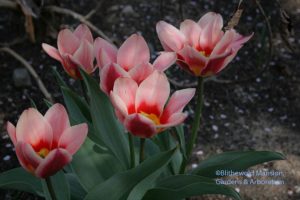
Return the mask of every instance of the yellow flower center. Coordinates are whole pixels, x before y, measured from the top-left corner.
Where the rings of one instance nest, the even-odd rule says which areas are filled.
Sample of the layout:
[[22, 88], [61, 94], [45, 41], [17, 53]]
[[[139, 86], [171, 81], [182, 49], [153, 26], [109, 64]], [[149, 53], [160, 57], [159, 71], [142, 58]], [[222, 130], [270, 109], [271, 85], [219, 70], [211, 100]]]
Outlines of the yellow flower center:
[[39, 152], [36, 153], [41, 157], [44, 158], [49, 154], [49, 150], [46, 148], [42, 148], [42, 150], [41, 148]]
[[150, 119], [157, 125], [161, 124], [160, 123], [160, 121], [159, 117], [156, 117], [158, 116], [152, 113], [150, 114], [143, 112], [141, 112], [141, 114]]

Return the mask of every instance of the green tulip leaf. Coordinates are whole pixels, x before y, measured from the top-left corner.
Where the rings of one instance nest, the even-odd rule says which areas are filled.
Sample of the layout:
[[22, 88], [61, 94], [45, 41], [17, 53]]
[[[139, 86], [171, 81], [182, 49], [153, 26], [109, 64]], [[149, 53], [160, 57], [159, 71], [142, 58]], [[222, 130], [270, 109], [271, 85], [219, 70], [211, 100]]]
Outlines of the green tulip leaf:
[[23, 169], [24, 168], [18, 167], [20, 168], [15, 168], [4, 172], [0, 174], [0, 188], [5, 189], [10, 189], [23, 191], [39, 195], [39, 196], [43, 196], [43, 190], [42, 185], [40, 179], [37, 178]]
[[70, 200], [71, 195], [70, 194], [70, 189], [69, 184], [65, 175], [62, 171], [60, 171], [55, 174], [54, 175], [47, 178], [49, 180], [48, 185], [45, 179], [42, 180], [42, 184], [44, 192], [44, 197], [45, 195], [46, 200], [53, 200], [49, 192], [49, 187], [52, 187], [55, 194], [55, 196], [56, 200]]
[[233, 198], [237, 200], [241, 199], [239, 194], [232, 188], [224, 185], [220, 185], [216, 184], [214, 180], [204, 177], [193, 175], [177, 175], [171, 176], [166, 178], [162, 180], [152, 189], [148, 190], [142, 200], [152, 200], [156, 199], [171, 200], [181, 200], [188, 197], [197, 196], [208, 194], [220, 194], [228, 196]]
[[205, 160], [200, 163], [197, 168], [192, 171], [192, 174], [196, 174], [202, 176], [209, 177], [213, 178], [218, 177], [218, 170], [230, 170], [237, 171], [244, 170], [252, 166], [266, 162], [271, 161], [277, 160], [281, 160], [285, 159], [284, 155], [276, 152], [262, 151], [246, 151], [240, 152], [237, 151], [233, 152], [227, 152], [212, 156]]
[[[160, 153], [151, 157], [147, 159], [135, 168], [115, 175], [103, 183], [95, 186], [92, 190], [90, 190], [84, 200], [106, 199], [104, 200], [125, 200], [133, 189], [140, 183], [143, 183], [143, 181], [154, 174], [158, 174], [163, 171], [164, 167], [169, 163], [177, 149], [172, 149], [172, 150], [165, 152]], [[140, 189], [145, 189], [146, 191], [147, 187], [140, 187]]]

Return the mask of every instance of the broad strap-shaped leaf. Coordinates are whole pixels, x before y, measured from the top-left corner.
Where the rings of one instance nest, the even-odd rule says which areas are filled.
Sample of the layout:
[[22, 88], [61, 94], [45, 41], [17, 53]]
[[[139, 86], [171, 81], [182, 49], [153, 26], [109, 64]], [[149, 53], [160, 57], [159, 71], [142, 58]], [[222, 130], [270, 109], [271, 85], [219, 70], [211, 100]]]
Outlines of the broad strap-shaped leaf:
[[66, 175], [65, 173], [68, 182], [70, 186], [71, 199], [74, 200], [81, 200], [86, 196], [86, 192], [83, 188], [79, 181], [75, 175], [76, 174], [68, 173]]
[[176, 126], [175, 129], [175, 133], [177, 137], [180, 147], [180, 150], [185, 160], [186, 158], [186, 145], [184, 133], [184, 129], [183, 125], [178, 125], [180, 126]]
[[88, 138], [87, 138], [84, 143], [79, 150], [73, 157], [72, 163], [71, 163], [74, 171], [77, 175], [80, 182], [86, 191], [90, 190], [96, 185], [103, 182], [115, 174], [121, 171], [125, 170], [117, 159], [112, 155], [108, 153]]
[[[47, 178], [50, 179], [51, 184], [53, 188], [53, 190], [55, 194], [56, 200], [70, 200], [71, 195], [70, 194], [70, 189], [69, 184], [65, 175], [61, 170], [54, 175], [50, 177]], [[49, 189], [45, 180], [43, 178], [42, 183], [43, 188], [44, 192], [44, 195], [46, 199], [47, 200], [53, 200], [50, 195], [49, 190]]]
[[214, 180], [204, 177], [193, 175], [177, 175], [171, 176], [166, 178], [158, 183], [155, 188], [149, 190], [145, 195], [142, 200], [152, 200], [156, 199], [171, 200], [180, 200], [187, 197], [198, 196], [206, 194], [220, 194], [228, 196], [233, 198], [237, 200], [241, 199], [238, 193], [232, 188], [224, 185], [220, 185], [216, 184]]
[[80, 70], [82, 76], [84, 80], [86, 86], [88, 90], [90, 102], [90, 109], [92, 120], [95, 130], [95, 134], [97, 134], [105, 144], [105, 147], [109, 148], [112, 153], [121, 161], [123, 165], [129, 168], [129, 153], [128, 140], [121, 125], [116, 118], [112, 105], [109, 99], [106, 94], [101, 91], [98, 83], [91, 77], [82, 70]]
[[192, 171], [192, 174], [196, 174], [201, 176], [210, 177], [215, 178], [213, 177], [218, 177], [217, 172], [219, 170], [231, 170], [235, 171], [244, 170], [252, 166], [266, 162], [276, 160], [283, 160], [286, 158], [281, 153], [265, 151], [246, 151], [240, 152], [237, 151], [233, 152], [227, 152], [212, 156], [205, 160], [200, 163], [196, 169]]
[[23, 169], [24, 168], [18, 167], [20, 168], [15, 168], [4, 172], [0, 174], [0, 188], [3, 189], [10, 189], [23, 191], [39, 195], [39, 196], [43, 196], [43, 190], [42, 185], [40, 179], [37, 178]]
[[172, 158], [176, 150], [174, 149], [169, 151], [160, 153], [149, 158], [135, 168], [115, 175], [103, 183], [95, 186], [91, 191], [89, 191], [85, 199], [86, 200], [104, 199], [107, 200], [123, 200], [127, 198], [129, 194], [136, 185], [142, 181], [155, 173], [163, 171], [164, 166], [166, 166]]

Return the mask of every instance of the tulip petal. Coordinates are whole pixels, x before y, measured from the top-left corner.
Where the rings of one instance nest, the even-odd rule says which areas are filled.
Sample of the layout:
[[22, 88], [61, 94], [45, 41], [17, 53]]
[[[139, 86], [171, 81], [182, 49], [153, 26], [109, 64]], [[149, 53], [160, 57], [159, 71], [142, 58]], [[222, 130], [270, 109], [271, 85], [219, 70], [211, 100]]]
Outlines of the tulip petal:
[[94, 70], [93, 62], [94, 60], [93, 46], [87, 40], [83, 40], [80, 45], [79, 47], [71, 58], [72, 61], [76, 63], [89, 74], [93, 72]]
[[76, 51], [80, 44], [80, 42], [78, 38], [68, 29], [63, 29], [65, 30], [61, 30], [58, 35], [57, 42], [58, 49], [61, 55], [62, 54], [71, 54], [71, 55]]
[[52, 129], [48, 122], [37, 110], [33, 108], [29, 108], [22, 113], [17, 124], [16, 131], [16, 137], [18, 142], [23, 142], [31, 144], [31, 146], [36, 150], [34, 151], [38, 151], [42, 148], [52, 149], [51, 148], [53, 136]]
[[167, 119], [169, 120], [164, 123], [165, 124], [156, 125], [156, 128], [161, 129], [159, 128], [164, 128], [176, 126], [182, 123], [183, 123], [187, 116], [187, 114], [185, 113], [176, 113], [172, 115]]
[[87, 25], [83, 24], [81, 24], [78, 26], [77, 27], [73, 33], [79, 40], [84, 40], [84, 39], [91, 43], [93, 43], [93, 37], [91, 32]]
[[183, 46], [186, 41], [186, 39], [183, 33], [181, 33], [178, 29], [171, 25], [163, 21], [159, 21], [156, 26], [156, 31], [158, 35], [160, 41], [163, 47], [166, 51], [174, 51], [176, 52], [183, 48]]
[[52, 46], [49, 45], [45, 43], [42, 43], [42, 47], [45, 52], [51, 57], [54, 59], [60, 61], [58, 62], [62, 62], [62, 58], [58, 50]]
[[59, 148], [51, 151], [47, 156], [40, 164], [37, 168], [35, 172], [35, 175], [40, 178], [45, 178], [49, 176], [53, 175], [61, 169], [66, 165], [72, 160], [72, 156], [66, 150]]
[[153, 67], [150, 63], [146, 62], [148, 63], [141, 63], [141, 64], [134, 67], [128, 72], [131, 78], [137, 82], [139, 84], [149, 76], [153, 71]]
[[16, 153], [19, 160], [23, 167], [27, 168], [27, 170], [32, 172], [33, 169], [37, 168], [40, 163], [41, 163], [43, 159], [36, 153], [30, 144], [23, 142], [18, 142], [16, 146]]
[[100, 86], [103, 91], [108, 95], [113, 88], [115, 80], [120, 77], [129, 77], [128, 73], [121, 67], [118, 64], [113, 63], [106, 65], [100, 72]]
[[188, 20], [184, 20], [180, 25], [180, 31], [184, 34], [188, 41], [189, 45], [195, 48], [198, 48], [200, 35], [201, 29], [199, 25], [195, 22], [191, 20], [187, 19]]
[[[209, 76], [213, 74], [215, 74], [219, 72], [223, 69], [224, 69], [226, 60], [228, 57], [229, 56], [235, 53], [236, 52], [231, 51], [227, 51], [229, 52], [226, 52], [221, 55], [211, 58], [208, 63], [206, 67], [201, 73], [202, 76]], [[232, 56], [231, 60], [233, 58]]]
[[231, 47], [233, 51], [237, 52], [243, 45], [245, 43], [249, 40], [251, 39], [254, 34], [253, 32], [251, 35], [247, 36], [243, 36], [237, 33], [236, 32], [236, 37], [235, 35], [234, 40], [230, 47]]
[[116, 47], [100, 37], [96, 38], [96, 39], [94, 43], [94, 52], [97, 62], [98, 67], [102, 69], [105, 65], [112, 63], [117, 61], [117, 49]]
[[49, 108], [44, 117], [48, 122], [52, 128], [53, 134], [53, 139], [52, 148], [56, 148], [59, 140], [61, 136], [66, 129], [70, 127], [69, 118], [66, 110], [64, 106], [60, 104], [56, 103], [51, 107]]
[[15, 147], [17, 142], [16, 137], [16, 129], [14, 125], [10, 122], [8, 121], [6, 124], [6, 129], [12, 142], [14, 145]]
[[69, 153], [71, 155], [75, 154], [83, 143], [87, 135], [88, 131], [88, 127], [86, 123], [82, 123], [84, 124], [81, 124], [70, 127], [64, 131], [59, 141], [58, 146], [60, 148], [66, 149]]
[[236, 34], [235, 30], [231, 29], [231, 30], [226, 31], [223, 37], [222, 38], [217, 44], [213, 50], [211, 54], [211, 56], [214, 56], [223, 54], [227, 51], [229, 50], [230, 46], [232, 43], [234, 39]]
[[155, 69], [162, 72], [169, 68], [172, 65], [176, 62], [177, 56], [175, 52], [162, 52], [156, 59], [153, 64], [154, 69]]
[[140, 114], [133, 114], [131, 115], [130, 115], [125, 118], [124, 125], [127, 129], [129, 132], [138, 137], [145, 138], [149, 138], [156, 134], [156, 129], [154, 124], [153, 121], [144, 116]]
[[150, 114], [155, 114], [156, 116], [160, 116], [162, 112], [164, 106], [169, 96], [170, 92], [170, 86], [167, 78], [165, 74], [161, 72], [155, 70], [149, 77], [142, 82], [137, 90], [136, 97], [136, 110], [139, 114], [139, 112], [144, 112]]
[[[116, 108], [117, 108], [125, 115], [127, 115], [135, 112], [135, 100], [136, 92], [138, 87], [137, 83], [133, 80], [125, 77], [126, 78], [119, 78], [115, 81], [114, 85], [113, 90], [111, 93], [112, 101]], [[125, 109], [124, 111], [124, 107], [125, 105]]]
[[217, 13], [213, 12], [209, 12], [207, 13], [201, 17], [199, 21], [198, 22], [199, 26], [202, 28], [203, 28], [209, 24], [214, 24], [216, 30], [221, 30], [223, 26], [223, 19], [221, 15]]
[[119, 49], [117, 56], [117, 63], [120, 65], [127, 71], [135, 66], [145, 62], [149, 62], [150, 58], [150, 52], [147, 44], [143, 37], [139, 35], [135, 34], [134, 34], [128, 38], [122, 45]]
[[195, 89], [193, 88], [186, 88], [188, 89], [184, 89], [176, 91], [170, 98], [163, 112], [161, 119], [161, 123], [165, 123], [168, 122], [170, 116], [174, 114], [175, 113], [181, 113], [184, 107], [188, 104], [195, 94]]
[[179, 56], [181, 56], [184, 60], [184, 62], [188, 64], [190, 71], [192, 71], [194, 75], [198, 76], [200, 75], [202, 70], [205, 68], [208, 58], [201, 54], [191, 47], [189, 46], [185, 46], [182, 50], [178, 52]]

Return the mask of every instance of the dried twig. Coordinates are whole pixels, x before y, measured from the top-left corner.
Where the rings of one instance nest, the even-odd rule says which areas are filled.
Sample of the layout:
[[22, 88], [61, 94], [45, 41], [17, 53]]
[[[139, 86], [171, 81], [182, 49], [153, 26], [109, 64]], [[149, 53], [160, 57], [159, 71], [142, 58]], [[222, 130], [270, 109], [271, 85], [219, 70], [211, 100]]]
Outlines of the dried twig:
[[75, 19], [79, 20], [80, 22], [85, 24], [95, 32], [101, 36], [103, 38], [108, 41], [112, 43], [112, 42], [108, 36], [107, 36], [100, 30], [90, 22], [91, 21], [86, 20], [84, 16], [71, 10], [65, 8], [61, 8], [56, 6], [49, 6], [45, 7], [45, 9], [51, 12], [55, 12], [61, 14], [72, 16]]
[[31, 65], [20, 55], [10, 48], [8, 47], [2, 47], [4, 48], [0, 48], [0, 52], [1, 51], [5, 52], [9, 54], [15, 58], [20, 62], [23, 64], [33, 77], [36, 81], [38, 85], [39, 88], [44, 95], [46, 99], [50, 101], [50, 102], [54, 102], [53, 99], [51, 95], [46, 88], [44, 84], [40, 78], [39, 76]]
[[0, 7], [3, 7], [13, 9], [17, 9], [18, 8], [18, 4], [16, 2], [8, 0], [0, 0]]
[[98, 10], [102, 5], [104, 1], [103, 0], [99, 0], [97, 4], [94, 9], [92, 9], [89, 13], [84, 16], [85, 20], [87, 20], [93, 16]]
[[[196, 81], [189, 83], [181, 83], [170, 78], [169, 77], [169, 82], [173, 85], [179, 88], [188, 88], [192, 87], [193, 88], [197, 86], [197, 81]], [[205, 84], [207, 82], [212, 82], [224, 84], [232, 84], [237, 83], [236, 81], [228, 80], [218, 79], [217, 77], [213, 76], [209, 77], [204, 79]]]

